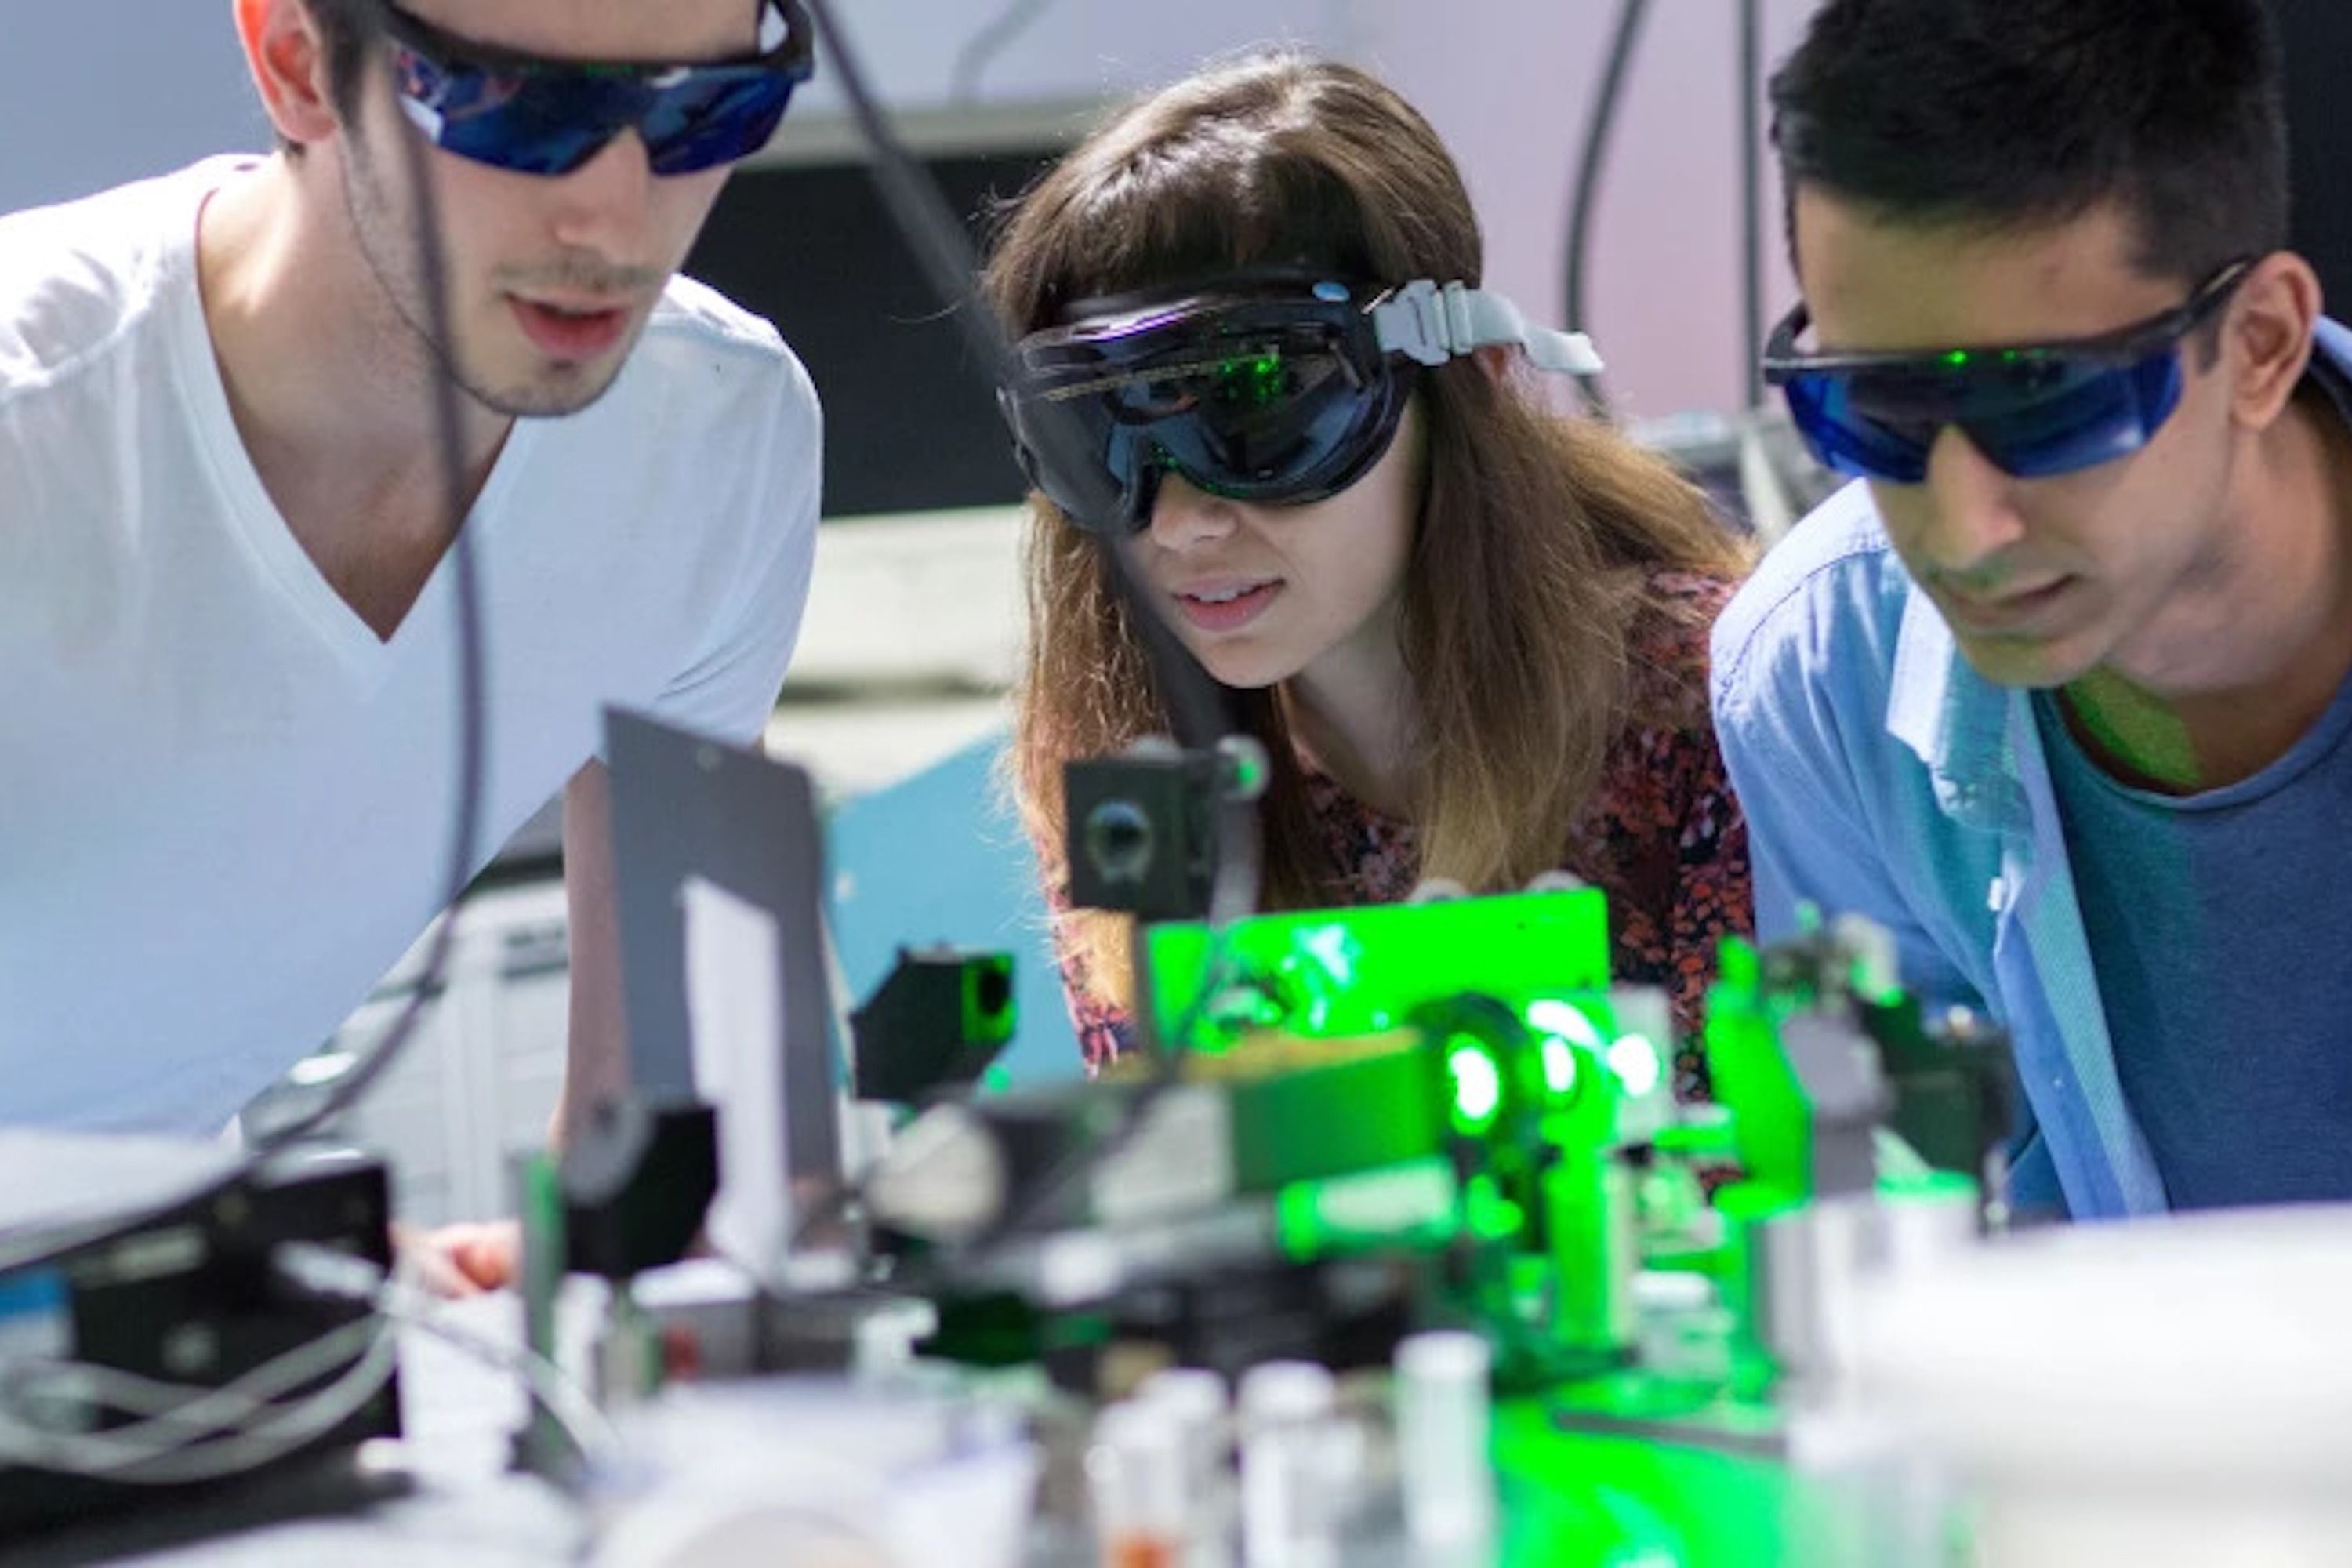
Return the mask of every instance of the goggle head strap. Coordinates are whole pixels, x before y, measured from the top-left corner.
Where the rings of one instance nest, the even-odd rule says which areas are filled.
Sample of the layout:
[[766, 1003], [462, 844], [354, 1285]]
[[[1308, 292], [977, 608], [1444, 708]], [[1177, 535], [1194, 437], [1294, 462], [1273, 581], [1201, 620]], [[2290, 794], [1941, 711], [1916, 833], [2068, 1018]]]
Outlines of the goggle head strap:
[[1587, 335], [1529, 325], [1516, 306], [1501, 296], [1454, 281], [1442, 286], [1423, 278], [1399, 287], [1373, 306], [1370, 313], [1379, 346], [1427, 365], [1438, 365], [1486, 346], [1509, 345], [1520, 347], [1538, 369], [1547, 372], [1579, 376], [1599, 375], [1605, 366]]

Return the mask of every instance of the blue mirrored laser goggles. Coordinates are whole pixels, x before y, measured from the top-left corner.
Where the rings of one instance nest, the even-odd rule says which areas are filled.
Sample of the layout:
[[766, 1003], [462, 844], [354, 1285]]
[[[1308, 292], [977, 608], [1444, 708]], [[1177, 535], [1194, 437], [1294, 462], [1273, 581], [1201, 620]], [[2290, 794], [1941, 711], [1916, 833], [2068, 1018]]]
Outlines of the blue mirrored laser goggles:
[[1925, 481], [1931, 447], [1944, 428], [1958, 426], [1990, 462], [2016, 479], [2043, 479], [2073, 473], [2131, 455], [2146, 446], [2179, 405], [2184, 384], [2180, 342], [2222, 309], [2255, 262], [2244, 258], [2211, 274], [2180, 307], [2105, 335], [2057, 342], [1925, 353], [1806, 353], [1796, 347], [1811, 319], [1801, 302], [1774, 331], [1763, 354], [1764, 379], [1782, 389], [1798, 431], [1824, 467], [1844, 475], [1906, 486]]
[[814, 75], [814, 32], [799, 0], [768, 0], [756, 55], [728, 60], [678, 63], [573, 61], [519, 54], [445, 33], [388, 1], [384, 7], [399, 103], [409, 121], [442, 151], [509, 172], [545, 176], [564, 175], [584, 165], [625, 129], [639, 133], [656, 175], [686, 174], [733, 163], [761, 150], [773, 134], [797, 86]]
[[1520, 345], [1538, 369], [1567, 374], [1598, 374], [1602, 363], [1584, 336], [1529, 326], [1506, 299], [1481, 290], [1424, 279], [1378, 290], [1300, 272], [1232, 276], [1210, 284], [1078, 301], [1064, 324], [1032, 333], [1014, 345], [1012, 375], [998, 397], [1024, 469], [1035, 488], [1080, 527], [1117, 538], [1148, 524], [1162, 474], [1172, 471], [1203, 492], [1258, 505], [1304, 505], [1350, 488], [1383, 457], [1399, 426], [1418, 371], [1494, 344]]

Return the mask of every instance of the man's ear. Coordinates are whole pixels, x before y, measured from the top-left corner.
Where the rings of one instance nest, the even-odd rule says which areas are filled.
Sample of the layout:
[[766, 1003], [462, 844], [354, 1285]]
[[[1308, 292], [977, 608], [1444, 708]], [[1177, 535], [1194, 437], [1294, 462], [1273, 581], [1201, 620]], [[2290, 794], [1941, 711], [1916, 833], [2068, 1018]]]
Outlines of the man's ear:
[[2307, 262], [2292, 253], [2279, 252], [2261, 260], [2239, 287], [2225, 321], [2224, 362], [2232, 376], [2231, 401], [2240, 422], [2254, 429], [2266, 428], [2280, 416], [2300, 383], [2314, 351], [2314, 330], [2323, 309], [2320, 279]]
[[1508, 387], [1513, 384], [1519, 358], [1523, 351], [1514, 344], [1489, 344], [1473, 350], [1473, 357], [1493, 384], [1499, 387]]
[[250, 72], [274, 127], [287, 142], [300, 145], [326, 141], [338, 132], [340, 122], [332, 101], [326, 48], [305, 0], [234, 0], [236, 23]]

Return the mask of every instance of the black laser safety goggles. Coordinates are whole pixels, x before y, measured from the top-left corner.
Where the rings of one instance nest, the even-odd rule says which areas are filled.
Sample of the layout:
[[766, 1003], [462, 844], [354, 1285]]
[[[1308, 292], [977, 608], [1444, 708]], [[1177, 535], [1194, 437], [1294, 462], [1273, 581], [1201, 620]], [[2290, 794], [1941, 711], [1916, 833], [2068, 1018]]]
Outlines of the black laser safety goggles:
[[1000, 387], [1000, 405], [1030, 481], [1080, 527], [1117, 537], [1148, 523], [1162, 473], [1174, 472], [1205, 493], [1257, 504], [1303, 504], [1334, 496], [1360, 479], [1384, 454], [1401, 422], [1418, 365], [1437, 365], [1486, 345], [1518, 344], [1539, 369], [1566, 374], [1598, 374], [1602, 365], [1586, 337], [1528, 325], [1507, 300], [1478, 289], [1422, 279], [1377, 292], [1301, 271], [1241, 274], [1214, 283], [1078, 301], [1064, 324], [1028, 335], [1014, 345], [1013, 384]]
[[1795, 344], [1811, 321], [1801, 303], [1776, 328], [1764, 353], [1764, 380], [1782, 387], [1796, 426], [1823, 466], [1842, 474], [1906, 486], [1925, 481], [1930, 450], [1942, 429], [1957, 426], [1990, 463], [2017, 479], [2042, 479], [2072, 473], [2131, 455], [2145, 447], [2178, 406], [2183, 388], [2180, 341], [2224, 306], [2254, 262], [2235, 260], [2206, 279], [2181, 307], [2097, 337], [2032, 345], [1954, 349], [1940, 353], [1801, 353]]
[[814, 33], [799, 0], [768, 0], [756, 55], [701, 63], [597, 62], [552, 59], [505, 50], [446, 34], [388, 1], [383, 7], [396, 72], [395, 89], [402, 110], [435, 145], [456, 155], [515, 173], [546, 176], [567, 174], [587, 163], [624, 130], [635, 130], [646, 144], [654, 174], [677, 176], [730, 163], [760, 150], [775, 132], [795, 88], [814, 75]]

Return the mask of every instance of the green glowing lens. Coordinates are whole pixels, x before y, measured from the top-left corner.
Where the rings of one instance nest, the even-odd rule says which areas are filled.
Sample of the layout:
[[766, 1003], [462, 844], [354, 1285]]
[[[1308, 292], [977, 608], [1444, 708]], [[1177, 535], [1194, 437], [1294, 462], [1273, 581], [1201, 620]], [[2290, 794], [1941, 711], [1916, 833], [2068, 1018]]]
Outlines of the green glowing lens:
[[1657, 1089], [1664, 1076], [1657, 1048], [1644, 1037], [1629, 1034], [1619, 1038], [1609, 1048], [1608, 1062], [1629, 1095], [1638, 1097], [1649, 1094]]
[[1228, 360], [1219, 365], [1214, 375], [1216, 399], [1230, 405], [1262, 407], [1279, 401], [1288, 391], [1288, 378], [1279, 353], [1266, 353], [1244, 359]]
[[1543, 1039], [1540, 1047], [1545, 1083], [1549, 1091], [1556, 1097], [1568, 1097], [1576, 1088], [1577, 1066], [1574, 1047], [1566, 1040], [1553, 1035]]
[[1480, 1132], [1492, 1123], [1501, 1109], [1503, 1087], [1501, 1070], [1486, 1043], [1465, 1036], [1456, 1036], [1448, 1044], [1448, 1067], [1454, 1087], [1455, 1123], [1466, 1131]]
[[1573, 1003], [1555, 997], [1540, 999], [1526, 1006], [1525, 1015], [1529, 1026], [1539, 1033], [1560, 1037], [1572, 1045], [1581, 1047], [1597, 1054], [1603, 1050], [1603, 1041], [1590, 1017]]

